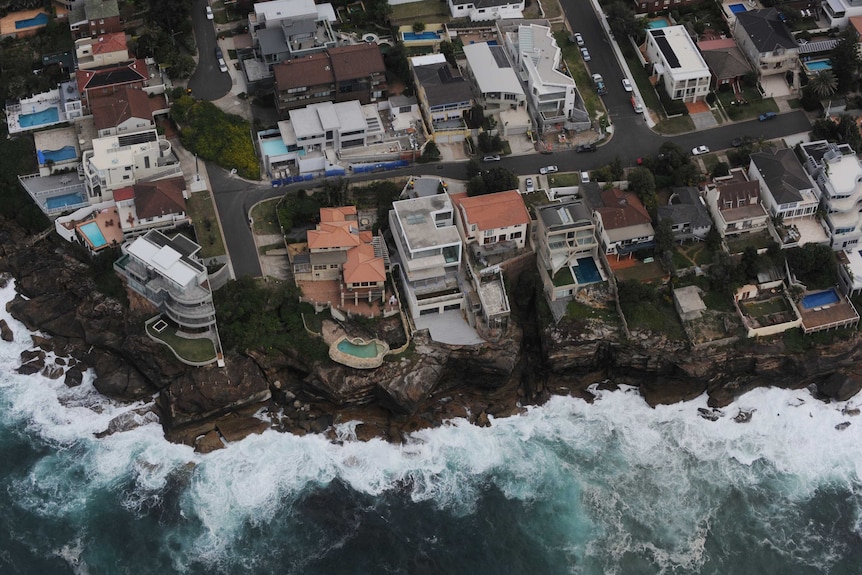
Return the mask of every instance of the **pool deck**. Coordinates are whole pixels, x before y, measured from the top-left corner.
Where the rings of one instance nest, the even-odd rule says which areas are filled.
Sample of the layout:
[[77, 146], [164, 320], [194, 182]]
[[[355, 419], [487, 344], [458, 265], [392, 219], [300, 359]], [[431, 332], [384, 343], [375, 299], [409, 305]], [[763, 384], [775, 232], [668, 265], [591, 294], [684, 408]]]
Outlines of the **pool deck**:
[[[9, 36], [16, 37], [22, 37], [34, 34], [38, 30], [47, 26], [45, 24], [19, 29], [15, 26], [16, 22], [33, 18], [42, 13], [47, 13], [42, 9], [32, 9], [11, 13], [0, 19], [0, 37], [5, 37]], [[59, 16], [66, 13], [66, 9], [58, 5], [53, 5]]]
[[844, 327], [858, 323], [859, 316], [854, 307], [847, 298], [838, 292], [841, 299], [838, 303], [807, 309], [802, 306], [801, 301], [796, 305], [802, 320], [802, 326], [805, 333], [809, 333], [834, 328]]
[[98, 226], [106, 241], [106, 244], [97, 247], [87, 242], [88, 247], [95, 251], [110, 247], [114, 241], [120, 246], [123, 241], [123, 233], [119, 224], [120, 220], [116, 207], [104, 209], [94, 214], [93, 218], [88, 220], [76, 223], [75, 226], [78, 230], [78, 235], [83, 238], [87, 237], [80, 230], [81, 226], [94, 221]]
[[[62, 166], [66, 164], [76, 164], [79, 160], [81, 153], [78, 143], [78, 138], [75, 128], [71, 127], [56, 128], [57, 129], [34, 132], [34, 146], [35, 150], [48, 150], [55, 151], [68, 146], [74, 147], [76, 151], [76, 157], [71, 159], [55, 162], [55, 166]], [[49, 169], [45, 166], [40, 166], [40, 173], [44, 176], [50, 175]], [[76, 182], [78, 178], [76, 174], [73, 178]]]

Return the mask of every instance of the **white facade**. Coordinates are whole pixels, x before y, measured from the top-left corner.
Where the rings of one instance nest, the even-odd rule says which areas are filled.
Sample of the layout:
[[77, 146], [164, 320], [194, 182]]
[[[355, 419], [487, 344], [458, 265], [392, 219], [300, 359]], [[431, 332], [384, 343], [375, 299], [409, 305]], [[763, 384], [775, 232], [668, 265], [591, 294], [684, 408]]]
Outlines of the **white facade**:
[[814, 190], [814, 185], [797, 159], [793, 150], [784, 148], [761, 152], [751, 155], [748, 173], [749, 180], [759, 182], [762, 202], [772, 217], [780, 218], [786, 221], [801, 217], [813, 217], [819, 205], [819, 194]]
[[519, 108], [526, 105], [526, 96], [514, 68], [512, 68], [504, 49], [500, 46], [490, 46], [484, 42], [464, 46], [464, 53], [466, 58], [469, 75], [479, 94], [487, 116], [499, 110]]
[[832, 247], [835, 251], [856, 249], [862, 237], [862, 214], [859, 207], [862, 202], [862, 166], [854, 151], [847, 145], [818, 141], [801, 145], [805, 160], [805, 168], [810, 173], [821, 193], [821, 200], [825, 213], [824, 219], [830, 234]]
[[672, 99], [693, 102], [703, 100], [710, 89], [711, 72], [684, 26], [671, 26], [647, 31], [647, 56], [653, 67], [653, 73], [659, 76], [667, 93]]
[[483, 21], [507, 19], [519, 19], [523, 18], [523, 11], [525, 8], [525, 1], [503, 0], [475, 0], [469, 1], [447, 0], [447, 2], [452, 18], [468, 18], [472, 21]]
[[843, 28], [847, 26], [851, 17], [862, 16], [862, 1], [856, 0], [823, 0], [820, 5], [822, 12], [824, 18], [829, 22], [828, 26], [831, 28]]

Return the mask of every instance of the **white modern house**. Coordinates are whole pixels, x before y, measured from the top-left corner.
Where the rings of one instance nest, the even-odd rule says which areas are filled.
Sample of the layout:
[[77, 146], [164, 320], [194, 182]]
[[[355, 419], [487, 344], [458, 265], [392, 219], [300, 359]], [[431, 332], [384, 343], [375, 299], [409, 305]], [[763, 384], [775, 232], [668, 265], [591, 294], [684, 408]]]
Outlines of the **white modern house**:
[[472, 22], [507, 19], [522, 19], [525, 6], [525, 0], [518, 1], [514, 0], [447, 0], [448, 5], [452, 18], [469, 18]]
[[569, 278], [568, 284], [558, 279], [558, 273], [573, 266], [580, 265], [579, 261], [590, 257], [594, 262], [597, 255], [598, 243], [595, 232], [595, 227], [590, 208], [581, 200], [572, 200], [561, 203], [549, 204], [538, 208], [536, 222], [537, 256], [537, 265], [547, 298], [551, 301], [571, 296], [577, 287], [576, 275], [570, 272], [559, 276]]
[[268, 66], [286, 60], [302, 57], [337, 45], [337, 40], [331, 24], [338, 21], [333, 7], [330, 3], [315, 4], [314, 0], [273, 0], [254, 4], [254, 12], [249, 15], [248, 22], [256, 56], [262, 62]]
[[182, 169], [179, 161], [173, 153], [170, 142], [160, 137], [155, 129], [131, 134], [110, 136], [92, 140], [93, 149], [84, 151], [79, 172], [83, 177], [90, 203], [95, 203], [113, 198], [113, 191], [143, 181], [152, 181], [163, 178], [182, 174]]
[[398, 253], [398, 262], [406, 299], [412, 316], [417, 319], [420, 315], [441, 313], [447, 310], [462, 309], [465, 300], [461, 287], [462, 281], [459, 275], [461, 268], [462, 240], [455, 223], [455, 209], [446, 192], [396, 201], [389, 213], [389, 221], [394, 243]]
[[842, 29], [847, 26], [851, 18], [862, 16], [862, 1], [858, 0], [823, 0], [820, 5], [823, 16], [828, 22], [828, 27]]
[[581, 131], [591, 128], [591, 121], [575, 82], [567, 70], [560, 50], [549, 26], [540, 24], [505, 21], [498, 22], [497, 27], [505, 48], [527, 95], [530, 113], [537, 129], [542, 132], [555, 132], [563, 129]]
[[858, 206], [862, 200], [862, 166], [853, 149], [848, 144], [836, 144], [822, 140], [800, 145], [805, 162], [805, 168], [814, 180], [819, 190], [825, 214], [824, 220], [829, 230], [832, 248], [837, 251], [856, 249], [862, 237], [862, 215]]
[[503, 47], [498, 45], [490, 45], [484, 42], [464, 46], [463, 50], [467, 61], [467, 72], [479, 95], [479, 101], [483, 106], [487, 116], [503, 110], [525, 108], [527, 99], [520, 81]]
[[647, 55], [654, 75], [658, 77], [667, 94], [673, 99], [688, 102], [696, 102], [704, 99], [710, 89], [711, 73], [701, 54], [684, 26], [671, 26], [667, 27], [647, 30]]
[[762, 201], [772, 217], [787, 221], [796, 218], [810, 218], [815, 215], [819, 204], [819, 194], [792, 149], [771, 149], [751, 154], [748, 175], [749, 179], [760, 183]]

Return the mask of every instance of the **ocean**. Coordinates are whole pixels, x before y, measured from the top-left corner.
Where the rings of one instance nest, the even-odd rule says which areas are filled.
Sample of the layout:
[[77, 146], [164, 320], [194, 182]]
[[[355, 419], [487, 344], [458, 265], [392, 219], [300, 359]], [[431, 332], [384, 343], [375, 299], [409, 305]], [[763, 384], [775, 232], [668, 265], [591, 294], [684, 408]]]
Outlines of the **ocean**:
[[[460, 420], [412, 434], [404, 445], [352, 441], [352, 424], [339, 427], [340, 442], [268, 432], [204, 456], [165, 441], [157, 423], [97, 439], [111, 419], [138, 406], [118, 405], [97, 394], [89, 373], [80, 387], [69, 390], [61, 380], [15, 374], [20, 352], [29, 347], [29, 332], [0, 308], [16, 339], [0, 346], [0, 574], [431, 574], [859, 574], [862, 570], [862, 418], [841, 413], [862, 404], [862, 397], [843, 404], [823, 404], [802, 391], [763, 389], [746, 394], [713, 422], [697, 415], [707, 399], [650, 409], [633, 388], [598, 392], [594, 404], [560, 396], [517, 417], [492, 420], [492, 426], [480, 429]], [[754, 411], [748, 424], [733, 421], [740, 409]], [[3, 304], [15, 294], [13, 282], [0, 292]]]

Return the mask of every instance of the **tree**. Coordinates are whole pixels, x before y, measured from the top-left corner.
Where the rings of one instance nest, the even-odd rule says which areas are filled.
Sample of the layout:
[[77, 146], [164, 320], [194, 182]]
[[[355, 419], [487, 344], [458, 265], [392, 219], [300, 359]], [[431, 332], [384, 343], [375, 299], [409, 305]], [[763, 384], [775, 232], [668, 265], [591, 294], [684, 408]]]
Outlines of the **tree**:
[[757, 277], [758, 269], [758, 256], [756, 248], [752, 246], [747, 246], [743, 252], [740, 262], [741, 271], [745, 276], [746, 279], [752, 279]]
[[454, 44], [448, 41], [442, 41], [439, 48], [441, 54], [443, 54], [447, 62], [451, 66], [456, 67], [456, 62], [455, 49]]
[[786, 257], [791, 270], [796, 276], [798, 280], [810, 288], [817, 287], [825, 287], [835, 284], [836, 268], [835, 254], [829, 246], [810, 243], [798, 248], [788, 250]]
[[862, 61], [858, 49], [856, 34], [853, 27], [849, 26], [840, 34], [838, 43], [829, 54], [832, 65], [832, 71], [838, 82], [837, 89], [841, 92], [846, 92], [854, 90], [858, 83], [858, 77]]
[[610, 29], [617, 38], [621, 40], [629, 36], [636, 36], [643, 31], [633, 11], [628, 3], [617, 0], [605, 6], [605, 11]]
[[636, 194], [651, 215], [655, 215], [657, 205], [656, 186], [655, 179], [651, 171], [646, 168], [640, 167], [630, 171], [628, 176], [629, 190]]
[[838, 84], [838, 80], [831, 70], [823, 70], [812, 75], [809, 79], [807, 87], [815, 93], [820, 98], [825, 98], [833, 94], [837, 90]]
[[426, 28], [426, 26], [424, 22], [416, 22], [412, 25], [412, 29], [414, 33], [419, 33], [423, 32]]
[[723, 177], [729, 175], [729, 170], [730, 168], [727, 162], [717, 162], [712, 171], [712, 177]]
[[812, 127], [812, 135], [818, 139], [825, 139], [829, 141], [848, 144], [857, 152], [862, 151], [862, 139], [853, 117], [846, 114], [843, 114], [838, 117], [838, 123], [829, 118], [817, 120]]
[[657, 293], [654, 288], [648, 284], [633, 279], [631, 280], [623, 280], [618, 282], [617, 287], [619, 300], [621, 304], [637, 305], [641, 303], [650, 303], [655, 302]]
[[665, 218], [660, 220], [655, 228], [655, 234], [656, 250], [660, 253], [671, 252], [675, 249], [676, 241], [673, 230], [674, 221], [670, 218]]
[[728, 292], [734, 280], [736, 273], [736, 266], [729, 254], [723, 251], [716, 252], [715, 260], [707, 269], [707, 277], [711, 288], [723, 292]]
[[440, 160], [441, 154], [439, 148], [433, 140], [428, 140], [425, 145], [422, 153], [418, 161], [424, 163], [436, 161]]
[[469, 180], [475, 176], [478, 175], [481, 169], [479, 164], [476, 159], [472, 158], [465, 164], [466, 172], [466, 179]]
[[483, 171], [474, 176], [468, 181], [467, 190], [468, 196], [475, 196], [500, 192], [510, 190], [518, 189], [519, 183], [517, 176], [508, 169], [499, 167]]

